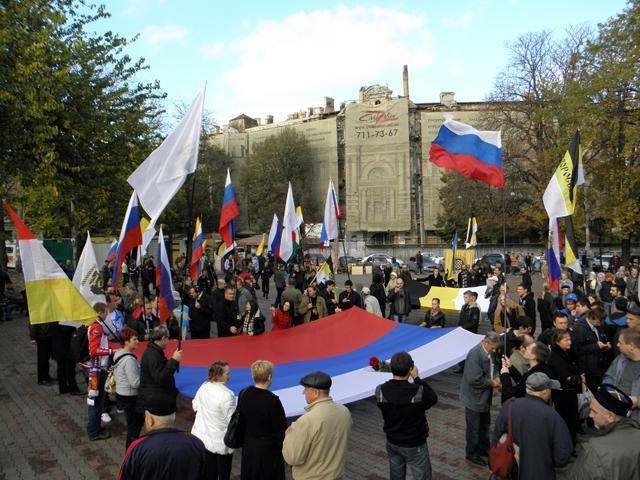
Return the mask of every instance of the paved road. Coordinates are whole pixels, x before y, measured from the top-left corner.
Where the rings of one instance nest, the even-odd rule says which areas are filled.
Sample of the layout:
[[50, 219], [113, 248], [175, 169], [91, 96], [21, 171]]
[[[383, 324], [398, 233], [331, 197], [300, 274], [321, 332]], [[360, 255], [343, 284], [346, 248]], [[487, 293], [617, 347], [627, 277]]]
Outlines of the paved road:
[[[123, 415], [116, 415], [110, 427], [113, 437], [107, 441], [89, 442], [85, 434], [86, 406], [84, 397], [59, 396], [56, 387], [38, 386], [36, 380], [36, 360], [35, 349], [30, 343], [25, 319], [20, 318], [10, 322], [0, 323], [0, 439], [0, 479], [98, 479], [115, 478], [124, 448], [125, 421]], [[446, 371], [431, 378], [432, 385], [439, 396], [439, 402], [427, 414], [430, 426], [429, 446], [435, 479], [488, 479], [488, 471], [467, 463], [464, 458], [464, 412], [459, 403], [457, 394], [460, 376]], [[388, 466], [381, 417], [373, 399], [366, 399], [349, 405], [353, 417], [354, 427], [346, 463], [345, 479], [362, 480], [380, 480], [388, 478]], [[180, 397], [177, 425], [181, 428], [190, 430], [193, 420], [189, 399]], [[239, 478], [239, 455], [235, 455], [233, 478]], [[413, 311], [410, 320], [414, 323], [422, 319], [422, 313]], [[368, 283], [368, 278], [353, 278], [356, 286]], [[55, 376], [55, 364], [51, 361], [51, 373]], [[263, 308], [267, 308], [267, 302], [259, 299]], [[454, 325], [455, 318], [448, 318], [449, 324]], [[485, 330], [487, 321], [483, 320]]]

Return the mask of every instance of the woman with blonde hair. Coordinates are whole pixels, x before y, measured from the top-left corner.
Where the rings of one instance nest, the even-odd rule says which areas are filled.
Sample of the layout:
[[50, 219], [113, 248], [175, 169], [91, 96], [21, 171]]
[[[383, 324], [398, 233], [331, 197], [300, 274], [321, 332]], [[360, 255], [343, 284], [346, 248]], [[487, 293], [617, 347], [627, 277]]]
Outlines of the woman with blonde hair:
[[387, 295], [388, 295], [395, 289], [398, 276], [396, 272], [392, 271], [390, 275], [390, 279], [388, 283], [387, 282], [386, 291]]
[[191, 433], [203, 442], [207, 451], [207, 462], [208, 478], [215, 480], [229, 480], [231, 471], [233, 450], [225, 445], [224, 438], [228, 425], [235, 408], [235, 397], [233, 393], [226, 385], [230, 377], [230, 367], [225, 361], [217, 361], [210, 365], [207, 381], [199, 388], [193, 400], [192, 405], [196, 415]]
[[244, 441], [242, 446], [241, 469], [241, 480], [283, 480], [285, 476], [284, 461], [282, 453], [283, 442], [287, 426], [285, 413], [280, 398], [269, 390], [273, 379], [273, 363], [265, 360], [256, 360], [251, 367], [251, 372], [254, 384], [241, 392], [238, 403], [238, 410], [242, 417], [244, 425]]

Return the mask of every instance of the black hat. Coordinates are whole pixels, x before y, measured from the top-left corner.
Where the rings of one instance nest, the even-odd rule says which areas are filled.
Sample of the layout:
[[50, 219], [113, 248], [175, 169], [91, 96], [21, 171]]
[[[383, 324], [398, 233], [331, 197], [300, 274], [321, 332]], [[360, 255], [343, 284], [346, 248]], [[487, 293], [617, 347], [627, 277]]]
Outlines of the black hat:
[[632, 407], [632, 400], [627, 394], [614, 386], [609, 384], [602, 384], [594, 393], [594, 397], [603, 408], [621, 417], [626, 417], [629, 411]]
[[157, 401], [151, 400], [147, 402], [146, 401], [145, 410], [151, 414], [157, 416], [166, 416], [174, 414], [176, 411], [176, 407], [175, 403], [168, 402], [164, 401]]
[[302, 386], [322, 390], [329, 390], [332, 384], [331, 377], [327, 374], [321, 371], [317, 371], [308, 374], [301, 379], [300, 382]]
[[627, 305], [627, 313], [637, 316], [640, 316], [640, 305], [634, 301], [629, 301]]

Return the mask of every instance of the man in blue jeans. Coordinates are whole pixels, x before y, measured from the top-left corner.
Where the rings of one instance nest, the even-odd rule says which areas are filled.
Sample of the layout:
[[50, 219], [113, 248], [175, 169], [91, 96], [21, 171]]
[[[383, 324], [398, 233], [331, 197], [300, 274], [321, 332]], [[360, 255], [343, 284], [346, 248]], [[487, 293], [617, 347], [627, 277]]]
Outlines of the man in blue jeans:
[[[437, 403], [437, 395], [427, 382], [419, 378], [417, 368], [414, 364], [412, 357], [406, 352], [398, 352], [392, 356], [390, 364], [393, 379], [378, 386], [375, 393], [377, 404], [382, 413], [384, 421], [383, 429], [387, 439], [386, 448], [389, 456], [391, 480], [402, 480], [406, 479], [407, 465], [411, 469], [414, 480], [430, 480], [432, 476], [430, 460], [427, 446], [428, 426], [424, 412]], [[411, 376], [412, 382], [408, 381]]]

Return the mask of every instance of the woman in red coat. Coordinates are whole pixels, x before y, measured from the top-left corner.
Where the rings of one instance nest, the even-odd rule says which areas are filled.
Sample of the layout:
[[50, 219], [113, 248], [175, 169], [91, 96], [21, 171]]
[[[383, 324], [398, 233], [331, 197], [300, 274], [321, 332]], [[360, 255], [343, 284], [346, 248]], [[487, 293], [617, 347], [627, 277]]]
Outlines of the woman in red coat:
[[281, 306], [277, 308], [271, 307], [272, 315], [272, 331], [290, 328], [292, 325], [292, 320], [291, 305], [289, 301], [284, 301]]

